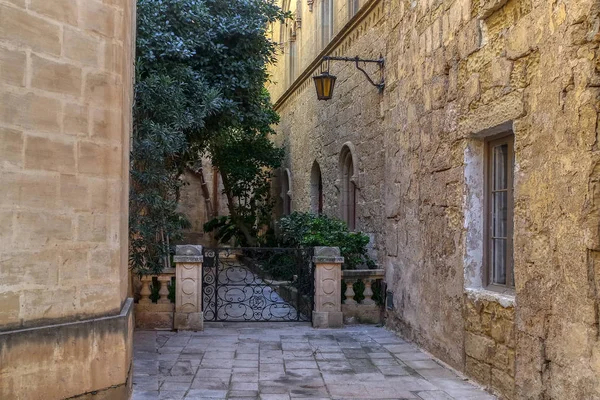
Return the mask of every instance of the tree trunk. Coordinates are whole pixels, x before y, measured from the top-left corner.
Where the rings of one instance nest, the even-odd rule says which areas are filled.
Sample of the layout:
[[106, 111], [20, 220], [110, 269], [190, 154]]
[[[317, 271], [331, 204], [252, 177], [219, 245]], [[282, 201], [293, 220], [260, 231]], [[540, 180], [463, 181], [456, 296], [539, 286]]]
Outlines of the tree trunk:
[[[207, 184], [205, 178], [203, 171], [203, 167], [200, 160], [200, 165], [198, 166], [196, 164], [189, 169], [200, 178], [201, 184], [201, 188], [205, 203], [206, 211], [207, 218], [212, 218], [216, 217], [216, 212], [215, 214], [212, 205], [211, 198], [209, 189]], [[214, 196], [217, 196], [216, 192]]]
[[223, 185], [224, 185], [228, 208], [232, 220], [244, 236], [246, 240], [247, 246], [253, 247], [257, 245], [256, 238], [252, 236], [249, 229], [241, 219], [237, 213], [235, 209], [235, 199], [229, 188], [228, 182], [226, 176], [222, 174]]

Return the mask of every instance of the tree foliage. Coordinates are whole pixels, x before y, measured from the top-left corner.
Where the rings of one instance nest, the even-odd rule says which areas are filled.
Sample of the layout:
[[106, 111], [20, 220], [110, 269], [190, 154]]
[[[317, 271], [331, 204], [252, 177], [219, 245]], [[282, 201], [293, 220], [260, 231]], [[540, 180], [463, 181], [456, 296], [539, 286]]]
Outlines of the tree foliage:
[[[258, 226], [256, 222], [264, 213], [260, 207], [248, 208], [251, 204], [268, 203], [268, 196], [264, 195], [269, 168], [277, 167], [282, 154], [269, 140], [273, 124], [279, 121], [264, 86], [267, 77], [267, 64], [274, 61], [275, 45], [266, 38], [267, 24], [286, 17], [272, 0], [138, 0], [137, 54], [133, 138], [131, 157], [130, 230], [130, 263], [137, 271], [160, 271], [168, 261], [170, 241], [177, 240], [188, 221], [176, 210], [181, 181], [180, 177], [185, 167], [208, 155], [221, 170], [227, 193], [233, 203], [229, 207], [244, 217], [234, 222], [237, 227]], [[253, 149], [251, 154], [240, 150]]]

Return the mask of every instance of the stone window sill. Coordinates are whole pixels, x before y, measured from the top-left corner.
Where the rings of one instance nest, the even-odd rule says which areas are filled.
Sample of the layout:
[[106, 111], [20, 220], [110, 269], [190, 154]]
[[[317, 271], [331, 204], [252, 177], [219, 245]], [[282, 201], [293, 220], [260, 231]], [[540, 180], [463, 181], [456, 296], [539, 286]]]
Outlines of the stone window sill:
[[516, 303], [515, 294], [513, 290], [509, 290], [499, 291], [491, 290], [487, 288], [465, 288], [465, 294], [472, 300], [485, 300], [494, 302], [499, 303], [502, 307], [506, 308], [511, 307], [515, 307]]

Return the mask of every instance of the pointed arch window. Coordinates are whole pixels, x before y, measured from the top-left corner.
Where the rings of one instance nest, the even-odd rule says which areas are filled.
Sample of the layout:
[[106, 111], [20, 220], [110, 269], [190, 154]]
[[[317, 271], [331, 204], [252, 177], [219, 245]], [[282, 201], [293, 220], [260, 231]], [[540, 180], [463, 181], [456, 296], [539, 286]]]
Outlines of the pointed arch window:
[[321, 47], [323, 48], [329, 43], [333, 36], [334, 28], [334, 0], [321, 0], [321, 14], [320, 18], [321, 34]]
[[321, 170], [319, 164], [315, 161], [313, 164], [311, 171], [311, 186], [310, 190], [311, 196], [311, 212], [318, 215], [323, 215], [323, 186], [322, 181]]
[[282, 176], [282, 186], [281, 195], [283, 202], [283, 215], [287, 215], [291, 214], [292, 210], [292, 200], [291, 181], [292, 183], [291, 177], [291, 173], [289, 169], [284, 169]]
[[288, 85], [292, 84], [296, 78], [297, 74], [297, 64], [298, 60], [297, 53], [296, 32], [295, 29], [290, 31], [290, 36], [288, 54]]
[[347, 224], [350, 231], [356, 230], [357, 198], [357, 189], [358, 171], [354, 147], [351, 142], [343, 145], [340, 155], [341, 210], [341, 217]]
[[347, 0], [348, 9], [349, 13], [349, 18], [352, 18], [358, 11], [360, 7], [360, 1], [358, 0]]

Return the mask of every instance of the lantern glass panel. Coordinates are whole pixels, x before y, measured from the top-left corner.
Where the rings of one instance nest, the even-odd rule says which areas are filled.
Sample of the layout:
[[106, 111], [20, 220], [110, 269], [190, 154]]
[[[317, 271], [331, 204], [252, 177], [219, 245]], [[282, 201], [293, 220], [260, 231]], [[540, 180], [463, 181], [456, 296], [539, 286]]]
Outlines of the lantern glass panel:
[[320, 100], [328, 100], [332, 98], [336, 77], [325, 72], [317, 76], [313, 77], [317, 93], [317, 98]]

